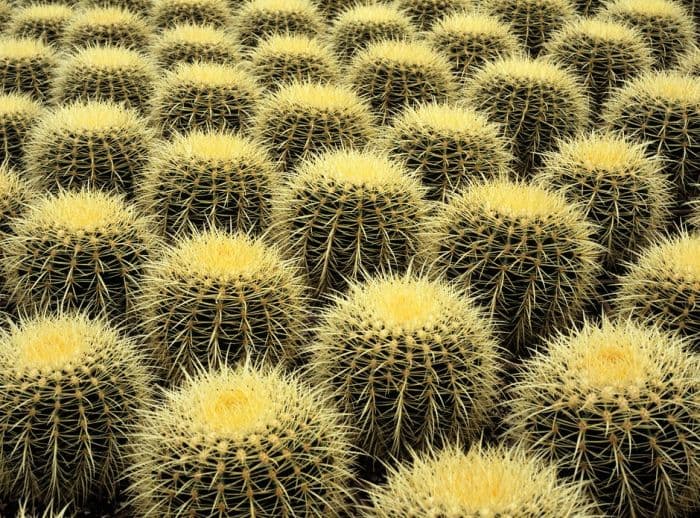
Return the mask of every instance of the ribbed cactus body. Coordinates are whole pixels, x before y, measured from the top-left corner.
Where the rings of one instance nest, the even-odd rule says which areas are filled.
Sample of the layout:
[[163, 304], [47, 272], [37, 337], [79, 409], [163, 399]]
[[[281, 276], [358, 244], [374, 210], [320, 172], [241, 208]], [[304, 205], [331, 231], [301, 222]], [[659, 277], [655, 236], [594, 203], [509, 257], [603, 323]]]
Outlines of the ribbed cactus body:
[[397, 4], [410, 18], [413, 24], [420, 30], [428, 30], [439, 20], [446, 15], [459, 11], [468, 10], [475, 6], [476, 2], [473, 0], [397, 0]]
[[24, 145], [28, 135], [35, 122], [40, 119], [43, 112], [41, 104], [27, 94], [15, 93], [0, 93], [0, 163], [6, 163], [10, 166], [20, 168], [23, 162]]
[[38, 3], [15, 9], [7, 28], [6, 33], [17, 38], [29, 38], [36, 39], [48, 44], [58, 43], [61, 39], [70, 20], [74, 14], [74, 10], [65, 4], [55, 3]]
[[71, 48], [87, 47], [105, 45], [114, 45], [136, 50], [143, 50], [150, 40], [151, 36], [151, 29], [141, 17], [126, 9], [115, 7], [94, 7], [81, 11], [75, 15], [65, 29], [61, 42], [64, 47]]
[[135, 14], [145, 17], [150, 15], [156, 0], [79, 0], [80, 4], [87, 9], [96, 7], [125, 9], [130, 11]]
[[2, 37], [0, 41], [0, 92], [9, 93], [26, 93], [41, 101], [45, 100], [48, 94], [52, 79], [53, 72], [58, 63], [58, 59], [55, 52], [52, 48], [38, 40], [24, 38]]
[[154, 60], [166, 70], [173, 69], [180, 63], [210, 62], [221, 64], [229, 64], [237, 62], [240, 57], [240, 50], [236, 44], [234, 38], [224, 30], [207, 25], [179, 24], [172, 28], [164, 31], [154, 40], [151, 51]]
[[233, 27], [239, 42], [244, 48], [253, 49], [269, 37], [276, 34], [292, 34], [313, 37], [318, 35], [324, 27], [324, 22], [323, 18], [314, 4], [311, 0], [251, 0], [237, 9]]

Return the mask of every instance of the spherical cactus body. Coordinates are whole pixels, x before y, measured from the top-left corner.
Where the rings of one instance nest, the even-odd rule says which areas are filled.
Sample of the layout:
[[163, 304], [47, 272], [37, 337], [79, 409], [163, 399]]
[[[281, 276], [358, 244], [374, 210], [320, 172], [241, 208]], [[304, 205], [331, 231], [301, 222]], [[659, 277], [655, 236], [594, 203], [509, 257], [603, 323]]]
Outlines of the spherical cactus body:
[[340, 70], [336, 59], [331, 50], [317, 39], [298, 35], [274, 35], [261, 42], [251, 56], [251, 69], [259, 84], [265, 88], [271, 90], [277, 89], [292, 82], [306, 82], [329, 83], [337, 82], [340, 76]]
[[539, 339], [579, 316], [590, 295], [597, 274], [600, 249], [592, 240], [593, 230], [582, 212], [567, 202], [563, 196], [535, 185], [501, 179], [476, 182], [441, 208], [429, 226], [424, 245], [437, 271], [470, 290], [473, 295], [500, 322], [504, 342], [515, 355], [522, 355], [527, 347], [536, 346]]
[[30, 94], [39, 101], [45, 100], [52, 80], [53, 70], [57, 67], [58, 59], [55, 52], [52, 48], [38, 40], [25, 38], [0, 37], [0, 92], [9, 93], [13, 92]]
[[172, 69], [179, 63], [209, 62], [223, 64], [236, 63], [239, 59], [240, 51], [233, 38], [226, 31], [207, 25], [180, 24], [170, 29], [163, 31], [154, 42], [151, 51], [155, 61], [165, 69]]
[[265, 230], [270, 221], [272, 191], [278, 183], [273, 161], [262, 146], [244, 136], [220, 131], [195, 131], [185, 134], [178, 134], [169, 142], [161, 146], [154, 146], [149, 161], [135, 190], [139, 204], [147, 214], [152, 214], [160, 231], [170, 237], [181, 235], [193, 229], [203, 230], [212, 227], [230, 231], [238, 230], [250, 233], [258, 233]]
[[147, 221], [118, 196], [104, 192], [83, 190], [78, 192], [62, 192], [57, 195], [47, 196], [33, 204], [12, 226], [13, 235], [6, 240], [4, 269], [8, 287], [12, 287], [12, 297], [20, 310], [29, 313], [52, 311], [60, 308], [85, 310], [91, 314], [109, 316], [116, 322], [128, 321], [140, 279], [143, 261], [148, 257], [149, 248], [155, 241]]
[[374, 43], [385, 40], [407, 40], [411, 39], [414, 29], [409, 18], [394, 5], [377, 3], [370, 4], [357, 4], [339, 14], [330, 28], [328, 35], [329, 41], [342, 63], [346, 64], [350, 62], [357, 52]]
[[597, 113], [612, 90], [621, 86], [630, 79], [650, 70], [653, 63], [651, 52], [639, 32], [622, 24], [602, 20], [585, 18], [568, 24], [555, 34], [545, 47], [545, 52], [552, 60], [574, 72], [588, 90], [591, 101], [591, 110]]
[[604, 4], [604, 0], [572, 0], [575, 6], [577, 11], [580, 15], [587, 16], [592, 16], [598, 12]]
[[477, 178], [488, 178], [507, 174], [513, 158], [508, 148], [508, 143], [501, 134], [499, 127], [492, 123], [484, 116], [470, 108], [439, 104], [429, 104], [416, 108], [409, 108], [394, 122], [385, 135], [385, 146], [390, 155], [403, 161], [409, 169], [415, 171], [428, 189], [427, 197], [433, 200], [446, 201], [471, 180]]
[[299, 381], [277, 370], [269, 372], [242, 367], [234, 371], [226, 370], [208, 373], [186, 381], [180, 388], [166, 393], [164, 402], [146, 414], [141, 431], [134, 437], [132, 481], [135, 506], [143, 516], [153, 512], [159, 516], [325, 516], [333, 518], [342, 515], [353, 456], [348, 434], [340, 416], [318, 389], [308, 388]]
[[697, 359], [676, 336], [664, 334], [654, 327], [641, 327], [628, 321], [611, 322], [605, 319], [599, 324], [586, 323], [579, 329], [553, 339], [548, 344], [547, 354], [541, 353], [526, 363], [520, 379], [513, 388], [512, 412], [509, 418], [510, 433], [532, 451], [540, 452], [558, 464], [561, 474], [590, 483], [588, 489], [608, 514], [615, 516], [679, 516], [688, 506], [688, 498], [693, 499], [700, 484], [700, 460], [697, 455], [700, 439], [699, 394], [700, 366]]
[[75, 48], [108, 45], [114, 45], [136, 50], [141, 50], [149, 43], [151, 36], [151, 29], [142, 18], [128, 10], [116, 7], [94, 7], [83, 11], [76, 14], [66, 28], [61, 43], [65, 48]]
[[43, 111], [40, 103], [31, 98], [28, 94], [12, 93], [0, 93], [0, 163], [6, 163], [10, 166], [20, 168], [23, 162], [24, 146], [27, 136], [34, 124], [40, 117]]
[[195, 129], [210, 129], [233, 130], [243, 129], [249, 124], [258, 96], [258, 88], [253, 77], [247, 70], [239, 66], [213, 63], [196, 62], [194, 63], [181, 63], [157, 82], [152, 102], [153, 107], [152, 116], [156, 124], [160, 126], [165, 136], [169, 136], [175, 132], [185, 132]]
[[232, 19], [227, 0], [153, 0], [150, 16], [152, 25], [161, 30], [174, 27], [179, 24], [187, 23], [201, 25], [209, 25], [220, 28], [230, 26]]
[[355, 56], [348, 72], [349, 81], [360, 95], [368, 100], [383, 124], [389, 122], [406, 107], [431, 101], [442, 102], [447, 101], [455, 94], [456, 84], [449, 62], [425, 43], [403, 41], [385, 40], [373, 44]]
[[664, 229], [670, 216], [669, 210], [672, 200], [672, 190], [664, 175], [660, 160], [647, 154], [644, 146], [634, 143], [619, 135], [605, 132], [595, 132], [562, 142], [557, 152], [548, 155], [542, 168], [534, 178], [547, 187], [562, 190], [569, 201], [580, 205], [591, 222], [596, 225], [594, 239], [606, 249], [603, 261], [608, 270], [615, 272], [635, 251], [654, 238], [656, 234]]
[[98, 101], [67, 104], [45, 114], [36, 124], [28, 136], [25, 146], [26, 173], [47, 189], [54, 191], [63, 188], [76, 190], [86, 186], [117, 191], [126, 194], [131, 193], [133, 183], [145, 166], [153, 139], [153, 134], [139, 114], [118, 104]]
[[248, 359], [258, 363], [263, 361], [290, 366], [296, 361], [305, 317], [303, 284], [295, 269], [284, 261], [276, 250], [243, 234], [230, 234], [214, 230], [195, 234], [180, 240], [160, 258], [147, 266], [139, 306], [145, 322], [146, 334], [155, 351], [165, 347], [165, 364], [170, 366], [169, 379], [179, 381], [184, 373], [192, 374], [200, 366], [215, 368]]
[[487, 62], [495, 60], [500, 57], [512, 57], [523, 51], [522, 45], [508, 25], [496, 17], [476, 12], [463, 12], [448, 16], [437, 22], [427, 36], [429, 43], [438, 51], [447, 55], [454, 75], [460, 80], [464, 81], [480, 67]]
[[273, 197], [273, 224], [286, 251], [298, 259], [317, 294], [345, 288], [348, 279], [360, 278], [378, 271], [399, 271], [407, 268], [415, 253], [418, 243], [418, 234], [427, 211], [423, 198], [423, 190], [417, 180], [398, 164], [377, 153], [353, 151], [336, 151], [318, 157], [305, 163]]
[[357, 429], [357, 440], [363, 451], [379, 458], [406, 456], [408, 452], [438, 446], [457, 439], [468, 443], [478, 437], [487, 421], [498, 392], [498, 347], [490, 322], [464, 294], [444, 283], [410, 275], [374, 278], [365, 284], [353, 284], [346, 295], [326, 310], [320, 320], [317, 337], [311, 346], [310, 375], [318, 384], [327, 384], [333, 392], [340, 408], [349, 414]]
[[315, 153], [341, 148], [363, 148], [375, 134], [374, 119], [368, 105], [351, 89], [340, 86], [296, 82], [267, 95], [262, 101], [257, 110], [255, 126], [255, 136], [268, 147], [282, 170], [290, 172], [304, 159]]
[[523, 518], [593, 517], [598, 515], [594, 506], [586, 496], [581, 483], [567, 481], [558, 478], [555, 466], [518, 448], [502, 446], [486, 448], [474, 444], [466, 453], [456, 446], [451, 445], [441, 450], [418, 456], [411, 463], [391, 469], [386, 486], [375, 486], [369, 490], [373, 505], [365, 513], [365, 518], [403, 518], [409, 516], [439, 516], [447, 518], [476, 518], [484, 516], [517, 516]]
[[516, 57], [494, 61], [483, 66], [466, 85], [465, 97], [469, 104], [486, 114], [492, 121], [502, 124], [505, 135], [510, 139], [513, 152], [518, 163], [518, 174], [527, 177], [541, 162], [541, 153], [553, 150], [559, 139], [571, 137], [587, 125], [589, 113], [588, 102], [582, 89], [574, 76], [564, 69], [541, 59], [533, 60]]
[[473, 0], [398, 0], [397, 4], [410, 18], [413, 24], [421, 30], [428, 30], [439, 20], [446, 15], [461, 11], [465, 11], [473, 7]]
[[700, 149], [697, 144], [700, 138], [700, 83], [692, 77], [673, 72], [647, 73], [627, 83], [611, 97], [604, 110], [603, 118], [607, 126], [614, 130], [620, 130], [631, 138], [647, 144], [649, 152], [657, 153], [664, 158], [665, 169], [668, 179], [676, 184], [675, 212], [682, 214], [687, 210], [686, 203], [700, 194], [697, 184], [700, 180]]
[[157, 76], [156, 67], [138, 51], [111, 46], [85, 47], [62, 62], [56, 73], [52, 91], [54, 104], [70, 103], [74, 101], [105, 100], [123, 104], [129, 108], [134, 108], [142, 112], [147, 110], [149, 100], [153, 92], [153, 85]]
[[74, 10], [65, 4], [57, 3], [39, 3], [16, 9], [6, 31], [9, 35], [20, 38], [30, 38], [37, 39], [47, 44], [56, 43], [60, 40], [70, 20], [74, 14]]
[[103, 321], [90, 319], [81, 314], [60, 314], [24, 319], [7, 331], [0, 331], [0, 381], [4, 389], [0, 398], [2, 437], [0, 452], [0, 463], [6, 475], [3, 479], [3, 493], [41, 504], [58, 507], [68, 503], [79, 507], [89, 498], [99, 495], [113, 495], [117, 481], [123, 476], [126, 465], [125, 446], [130, 433], [139, 421], [138, 412], [150, 399], [151, 375], [147, 369], [145, 357], [137, 349], [136, 344], [125, 338]]
[[668, 69], [677, 65], [688, 49], [693, 47], [695, 40], [695, 24], [682, 4], [674, 0], [646, 0], [642, 2], [635, 0], [614, 0], [605, 5], [605, 9], [600, 12], [600, 16], [624, 23], [637, 29], [644, 37], [653, 54], [655, 67], [661, 69]]
[[238, 40], [243, 47], [250, 49], [257, 47], [262, 41], [275, 34], [293, 34], [311, 37], [317, 36], [324, 27], [324, 20], [311, 0], [250, 0], [239, 8], [235, 16], [234, 27]]

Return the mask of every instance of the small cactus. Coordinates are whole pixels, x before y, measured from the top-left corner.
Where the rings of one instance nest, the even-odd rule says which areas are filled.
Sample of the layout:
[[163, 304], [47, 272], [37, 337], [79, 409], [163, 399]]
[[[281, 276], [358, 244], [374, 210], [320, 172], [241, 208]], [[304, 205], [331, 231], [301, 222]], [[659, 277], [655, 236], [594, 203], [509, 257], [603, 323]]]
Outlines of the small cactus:
[[473, 0], [397, 0], [398, 7], [404, 11], [410, 18], [412, 22], [419, 30], [424, 31], [430, 30], [433, 24], [445, 16], [460, 11], [466, 11], [473, 7], [476, 2]]
[[285, 516], [325, 516], [331, 518], [341, 517], [351, 475], [349, 470], [354, 457], [347, 429], [323, 392], [305, 386], [296, 378], [277, 370], [263, 371], [244, 366], [234, 370], [226, 369], [189, 378], [178, 388], [165, 393], [164, 401], [144, 415], [141, 430], [133, 437], [132, 486], [133, 500], [139, 516]]
[[98, 46], [114, 45], [135, 50], [141, 50], [149, 43], [151, 36], [151, 29], [142, 18], [128, 10], [116, 7], [94, 7], [77, 13], [66, 27], [61, 43], [66, 48], [76, 48]]
[[227, 0], [152, 0], [152, 6], [150, 10], [150, 19], [152, 26], [161, 30], [172, 28], [180, 24], [187, 23], [201, 25], [209, 25], [219, 28], [225, 28], [231, 25], [232, 21], [231, 13]]
[[363, 284], [352, 284], [346, 294], [324, 312], [319, 323], [317, 336], [310, 347], [310, 375], [313, 382], [330, 386], [341, 409], [346, 412], [357, 429], [357, 440], [362, 450], [377, 458], [402, 457], [412, 450], [430, 448], [457, 439], [468, 442], [477, 438], [488, 421], [498, 393], [499, 368], [498, 347], [490, 322], [468, 297], [446, 283], [409, 275], [374, 278]]
[[67, 5], [59, 3], [39, 3], [17, 8], [12, 16], [6, 31], [8, 35], [19, 38], [30, 38], [39, 40], [47, 44], [59, 43], [67, 26], [75, 11]]
[[162, 32], [154, 41], [151, 50], [151, 54], [158, 65], [167, 70], [175, 68], [178, 63], [210, 62], [220, 64], [230, 64], [239, 61], [240, 51], [233, 38], [225, 30], [206, 25], [179, 24]]
[[26, 94], [16, 93], [0, 93], [0, 163], [6, 163], [12, 167], [21, 168], [23, 164], [24, 146], [28, 135], [35, 122], [40, 119], [43, 112], [41, 104]]
[[59, 62], [54, 49], [38, 40], [25, 38], [1, 37], [0, 42], [0, 93], [26, 93], [43, 102], [46, 98], [52, 79], [53, 71]]
[[683, 341], [651, 327], [645, 328], [627, 321], [611, 322], [604, 318], [601, 324], [586, 323], [579, 329], [549, 340], [546, 353], [540, 353], [525, 364], [520, 379], [513, 387], [512, 411], [508, 419], [511, 436], [519, 440], [531, 451], [541, 453], [558, 465], [561, 474], [589, 483], [586, 487], [608, 514], [615, 516], [679, 516], [695, 502], [688, 502], [700, 487], [700, 460], [697, 453], [700, 448], [700, 366], [697, 356], [687, 350]]

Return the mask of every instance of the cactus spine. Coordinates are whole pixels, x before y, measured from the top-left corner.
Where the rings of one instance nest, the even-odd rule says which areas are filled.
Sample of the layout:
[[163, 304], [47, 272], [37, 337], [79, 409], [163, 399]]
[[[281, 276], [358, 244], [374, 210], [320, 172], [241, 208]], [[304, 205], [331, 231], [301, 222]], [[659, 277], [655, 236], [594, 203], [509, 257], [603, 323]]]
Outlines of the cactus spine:
[[20, 168], [23, 163], [24, 149], [24, 144], [32, 126], [39, 120], [43, 112], [41, 104], [26, 94], [14, 93], [0, 93], [0, 163], [6, 163], [10, 166]]
[[154, 60], [163, 68], [167, 70], [172, 69], [179, 63], [210, 62], [220, 64], [234, 63], [239, 60], [240, 50], [233, 38], [224, 30], [206, 25], [179, 24], [162, 32], [154, 42], [151, 51]]
[[57, 65], [58, 61], [56, 54], [52, 48], [38, 40], [23, 38], [2, 37], [0, 41], [0, 92], [9, 93], [26, 93], [41, 101], [45, 100], [51, 83], [53, 71]]

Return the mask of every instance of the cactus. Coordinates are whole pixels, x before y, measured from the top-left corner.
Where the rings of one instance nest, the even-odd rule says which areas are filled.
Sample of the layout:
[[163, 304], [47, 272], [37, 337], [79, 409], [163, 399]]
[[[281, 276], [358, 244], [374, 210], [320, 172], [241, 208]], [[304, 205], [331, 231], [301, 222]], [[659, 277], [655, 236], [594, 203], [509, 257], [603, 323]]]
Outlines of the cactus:
[[375, 134], [374, 121], [369, 107], [349, 88], [337, 86], [307, 83], [294, 83], [264, 97], [256, 113], [255, 133], [258, 139], [267, 145], [282, 170], [288, 172], [292, 171], [300, 161], [316, 153], [339, 148], [363, 148]]
[[172, 381], [179, 381], [185, 373], [192, 374], [201, 366], [216, 368], [250, 358], [254, 363], [267, 362], [291, 366], [295, 362], [306, 317], [304, 306], [304, 286], [294, 268], [282, 260], [277, 250], [243, 234], [209, 230], [179, 240], [158, 259], [147, 265], [143, 279], [143, 287], [138, 304], [139, 312], [143, 317], [147, 338], [155, 349], [164, 348], [165, 364], [170, 367], [168, 377]]
[[459, 80], [463, 82], [485, 63], [501, 57], [510, 57], [520, 54], [523, 50], [521, 43], [511, 30], [508, 24], [504, 23], [498, 18], [478, 12], [463, 12], [447, 16], [433, 25], [432, 29], [427, 35], [427, 40], [436, 51], [444, 53], [449, 59], [453, 74]]
[[298, 259], [317, 295], [344, 288], [349, 280], [359, 279], [378, 271], [400, 271], [406, 269], [416, 252], [419, 234], [427, 209], [422, 197], [424, 192], [417, 179], [400, 165], [375, 152], [341, 150], [322, 155], [304, 163], [273, 197], [273, 224], [285, 251]]
[[700, 352], [700, 306], [696, 303], [700, 298], [700, 236], [683, 232], [677, 235], [657, 239], [640, 252], [636, 261], [629, 265], [627, 272], [620, 278], [619, 288], [613, 300], [613, 306], [616, 313], [624, 318], [633, 318], [643, 323], [656, 325], [664, 331], [675, 332], [688, 338], [694, 350]]
[[295, 81], [305, 82], [332, 83], [338, 81], [340, 74], [339, 67], [335, 57], [330, 49], [316, 39], [298, 35], [273, 35], [261, 43], [251, 55], [251, 70], [261, 86], [269, 90], [273, 90]]
[[506, 517], [535, 518], [589, 517], [598, 516], [596, 508], [585, 495], [583, 483], [558, 479], [556, 467], [539, 457], [526, 453], [523, 449], [499, 445], [488, 448], [475, 444], [465, 453], [458, 445], [450, 445], [441, 450], [416, 456], [411, 464], [404, 464], [390, 470], [387, 483], [384, 487], [376, 485], [370, 488], [370, 495], [373, 505], [363, 514], [367, 518], [394, 518], [438, 516], [448, 518]]
[[136, 50], [141, 50], [149, 43], [151, 36], [150, 28], [141, 17], [125, 9], [114, 7], [95, 7], [78, 12], [66, 27], [61, 43], [64, 47], [69, 48], [114, 45]]
[[324, 27], [324, 20], [311, 0], [249, 0], [238, 9], [234, 22], [233, 27], [239, 41], [244, 48], [253, 49], [270, 36], [276, 34], [292, 34], [313, 37], [319, 35]]
[[101, 191], [82, 190], [77, 192], [62, 191], [56, 195], [48, 195], [31, 205], [23, 216], [12, 224], [13, 234], [5, 240], [5, 276], [14, 301], [20, 310], [27, 313], [40, 312], [59, 308], [84, 310], [92, 314], [108, 316], [119, 322], [132, 319], [130, 313], [140, 281], [142, 264], [155, 240], [147, 221], [119, 196]]
[[148, 102], [153, 92], [153, 86], [157, 76], [156, 67], [138, 51], [111, 46], [82, 48], [61, 63], [56, 73], [52, 88], [52, 99], [56, 105], [66, 104], [76, 101], [106, 101], [123, 104], [126, 108], [133, 108], [143, 113], [148, 110]]
[[486, 13], [497, 16], [509, 24], [514, 32], [521, 40], [533, 58], [539, 56], [543, 47], [555, 32], [568, 22], [576, 19], [576, 8], [571, 0], [483, 0], [481, 5]]
[[174, 70], [169, 72], [157, 83], [152, 102], [152, 117], [165, 136], [170, 136], [175, 132], [185, 132], [195, 129], [205, 129], [236, 130], [248, 128], [258, 97], [258, 87], [248, 69], [241, 66], [212, 63], [179, 63]]
[[425, 43], [387, 40], [375, 43], [356, 55], [348, 72], [349, 81], [361, 96], [367, 99], [383, 124], [388, 123], [398, 114], [407, 107], [430, 101], [443, 102], [448, 100], [455, 94], [456, 86], [448, 60]]
[[605, 5], [605, 9], [600, 12], [599, 16], [629, 25], [637, 29], [644, 37], [653, 55], [655, 67], [659, 69], [669, 69], [675, 67], [682, 59], [688, 49], [694, 46], [695, 40], [695, 25], [690, 15], [681, 4], [671, 0], [646, 0], [642, 2], [635, 0], [613, 0]]
[[604, 110], [603, 118], [608, 128], [621, 131], [631, 138], [648, 144], [649, 151], [657, 153], [664, 158], [666, 176], [676, 184], [675, 213], [682, 214], [686, 209], [685, 204], [700, 194], [697, 184], [700, 180], [700, 151], [696, 144], [700, 139], [700, 84], [695, 78], [672, 72], [652, 72], [641, 76], [627, 83], [611, 97]]
[[511, 140], [512, 150], [518, 162], [518, 173], [526, 178], [541, 162], [541, 153], [555, 150], [558, 140], [573, 136], [588, 124], [589, 110], [585, 94], [575, 77], [567, 71], [547, 61], [517, 57], [503, 59], [484, 65], [465, 86], [465, 99], [475, 108], [482, 111], [493, 121], [503, 125], [504, 134]]
[[129, 10], [133, 13], [144, 17], [150, 15], [155, 0], [79, 0], [82, 6], [86, 9], [98, 7], [105, 8], [116, 8]]
[[474, 0], [397, 0], [397, 4], [410, 18], [413, 24], [422, 31], [430, 30], [434, 23], [435, 23], [446, 15], [461, 11], [467, 11], [474, 6]]
[[678, 71], [696, 77], [700, 77], [700, 48], [694, 48], [687, 53], [683, 58], [677, 67]]
[[126, 194], [131, 192], [135, 179], [145, 166], [153, 139], [153, 134], [143, 118], [134, 111], [112, 103], [92, 101], [65, 105], [45, 114], [30, 132], [25, 147], [26, 174], [45, 188], [54, 191], [63, 188], [74, 190], [89, 187], [114, 190]]
[[344, 64], [348, 64], [357, 53], [373, 43], [385, 40], [411, 40], [414, 29], [408, 17], [394, 5], [390, 4], [373, 3], [371, 4], [357, 4], [350, 7], [338, 15], [329, 30], [328, 39], [339, 59]]
[[688, 506], [688, 496], [695, 499], [700, 485], [700, 460], [697, 453], [700, 448], [700, 366], [697, 356], [686, 349], [686, 344], [676, 336], [664, 333], [653, 327], [643, 327], [628, 321], [611, 322], [604, 318], [601, 324], [586, 323], [578, 329], [549, 341], [546, 354], [540, 353], [525, 364], [520, 380], [513, 387], [512, 412], [508, 418], [511, 436], [522, 441], [527, 449], [539, 452], [558, 464], [562, 474], [590, 483], [587, 488], [609, 515], [642, 517], [661, 516], [680, 516]]
[[42, 105], [26, 94], [12, 93], [0, 93], [0, 164], [5, 163], [13, 167], [22, 168], [24, 153], [24, 146], [29, 131], [42, 114]]
[[58, 43], [75, 11], [65, 4], [39, 3], [16, 9], [5, 32], [11, 36], [19, 38], [30, 38], [37, 39], [47, 44]]
[[170, 29], [163, 31], [154, 42], [151, 51], [154, 60], [165, 69], [172, 69], [179, 63], [211, 62], [221, 64], [234, 63], [239, 60], [240, 51], [233, 39], [226, 31], [205, 25], [180, 24]]
[[0, 34], [2, 34], [6, 28], [8, 23], [10, 20], [14, 9], [14, 5], [8, 0], [0, 0]]
[[270, 221], [271, 195], [278, 181], [274, 164], [264, 148], [248, 138], [227, 132], [196, 130], [187, 134], [176, 134], [171, 141], [161, 146], [153, 146], [150, 161], [136, 187], [137, 199], [145, 214], [154, 214], [155, 222], [163, 233], [170, 237], [178, 236], [193, 229], [203, 230], [214, 226], [224, 230], [257, 233], [265, 230]]
[[161, 30], [174, 27], [180, 24], [187, 23], [201, 25], [209, 25], [219, 28], [225, 28], [231, 25], [232, 21], [231, 14], [227, 0], [152, 0], [152, 6], [150, 10], [150, 19], [153, 26]]
[[38, 40], [25, 38], [1, 37], [0, 42], [0, 93], [9, 93], [14, 92], [30, 94], [39, 101], [45, 100], [51, 83], [53, 71], [58, 63], [56, 54], [52, 48]]
[[78, 507], [95, 494], [113, 495], [116, 481], [123, 476], [126, 467], [125, 446], [130, 433], [138, 423], [139, 412], [150, 400], [152, 377], [145, 364], [145, 356], [138, 351], [135, 342], [123, 337], [103, 320], [92, 320], [81, 313], [23, 318], [8, 331], [0, 331], [0, 383], [4, 387], [0, 403], [0, 425], [2, 432], [0, 459], [6, 475], [2, 481], [4, 493], [25, 498], [29, 501], [51, 505], [73, 504]]
[[603, 20], [583, 18], [567, 25], [552, 36], [551, 40], [546, 44], [544, 50], [545, 54], [558, 64], [571, 70], [588, 90], [591, 102], [591, 111], [597, 114], [613, 89], [620, 87], [627, 81], [650, 70], [653, 63], [651, 52], [639, 32], [622, 24]]
[[487, 120], [485, 116], [467, 107], [459, 107], [442, 104], [428, 104], [417, 108], [409, 108], [394, 123], [384, 137], [384, 146], [393, 157], [404, 161], [407, 167], [418, 174], [428, 189], [427, 198], [445, 202], [473, 178], [487, 178], [508, 174], [513, 157], [509, 151], [507, 142], [500, 133], [500, 128]]
[[605, 247], [606, 252], [602, 260], [605, 266], [613, 272], [637, 250], [642, 247], [667, 225], [672, 197], [672, 190], [663, 173], [662, 163], [657, 157], [647, 155], [644, 146], [633, 143], [620, 135], [604, 132], [593, 132], [561, 143], [558, 151], [547, 156], [543, 167], [534, 178], [545, 186], [563, 191], [568, 200], [581, 206], [589, 220], [597, 226], [594, 235], [596, 241]]
[[585, 16], [592, 16], [598, 13], [599, 9], [605, 4], [605, 0], [573, 0], [575, 6], [579, 14]]
[[340, 298], [322, 314], [316, 339], [310, 347], [310, 375], [313, 382], [330, 386], [341, 409], [350, 416], [357, 430], [357, 441], [362, 450], [377, 458], [401, 458], [414, 449], [422, 450], [458, 439], [468, 442], [478, 438], [497, 399], [499, 375], [498, 347], [490, 322], [465, 294], [443, 282], [407, 274], [386, 276], [369, 280], [366, 284], [351, 284], [346, 297]]
[[247, 366], [199, 375], [186, 381], [180, 388], [166, 392], [162, 403], [144, 415], [142, 428], [133, 440], [132, 485], [133, 498], [139, 516], [325, 516], [332, 518], [342, 515], [350, 474], [349, 469], [354, 457], [347, 429], [323, 392], [303, 385], [299, 380], [278, 370], [257, 370]]
[[422, 254], [433, 261], [436, 271], [465, 287], [471, 289], [473, 294], [502, 325], [503, 342], [516, 357], [524, 354], [526, 346], [537, 346], [539, 340], [559, 327], [580, 316], [595, 286], [601, 247], [592, 240], [594, 230], [582, 211], [567, 202], [562, 194], [549, 191], [537, 185], [500, 179], [473, 183], [441, 208], [429, 225], [423, 240]]

